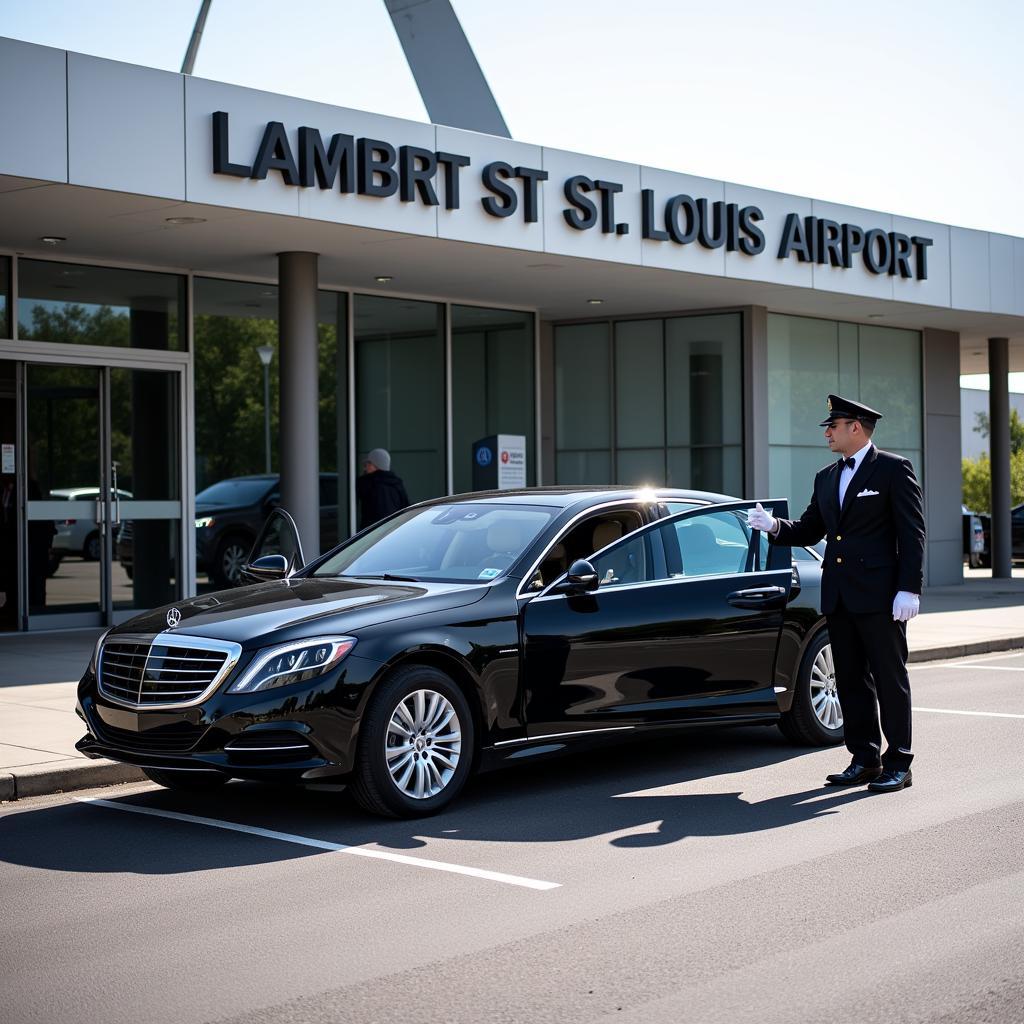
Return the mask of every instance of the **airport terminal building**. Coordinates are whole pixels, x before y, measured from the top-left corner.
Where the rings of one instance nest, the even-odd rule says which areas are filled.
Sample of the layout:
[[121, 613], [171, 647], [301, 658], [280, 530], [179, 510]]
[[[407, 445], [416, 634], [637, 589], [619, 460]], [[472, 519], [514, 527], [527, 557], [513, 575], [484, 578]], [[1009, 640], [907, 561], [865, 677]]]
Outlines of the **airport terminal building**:
[[[138, 610], [194, 593], [230, 540], [244, 545], [248, 525], [241, 521], [204, 551], [201, 491], [228, 479], [261, 475], [251, 501], [280, 500], [297, 518], [309, 556], [355, 531], [354, 481], [368, 449], [386, 447], [413, 501], [472, 489], [474, 442], [497, 434], [523, 438], [527, 484], [650, 484], [701, 488], [750, 498], [785, 497], [802, 509], [814, 471], [830, 459], [820, 428], [826, 393], [839, 392], [883, 411], [875, 442], [912, 458], [924, 485], [928, 533], [926, 580], [937, 585], [961, 580], [960, 373], [990, 372], [994, 412], [1007, 406], [1007, 372], [1024, 370], [1024, 239], [915, 220], [436, 125], [396, 119], [0, 38], [0, 565], [0, 631], [117, 623]], [[994, 445], [994, 480], [1009, 473]]]

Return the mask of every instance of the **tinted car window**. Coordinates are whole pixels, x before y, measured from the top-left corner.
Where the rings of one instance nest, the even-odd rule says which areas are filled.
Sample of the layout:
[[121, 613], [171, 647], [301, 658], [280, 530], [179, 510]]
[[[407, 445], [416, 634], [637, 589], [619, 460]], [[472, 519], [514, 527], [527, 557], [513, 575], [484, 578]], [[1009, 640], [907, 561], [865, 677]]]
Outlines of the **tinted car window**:
[[316, 570], [316, 576], [362, 576], [399, 575], [418, 580], [435, 580], [453, 582], [485, 582], [501, 575], [522, 555], [551, 521], [555, 511], [535, 506], [494, 505], [474, 503], [452, 503], [407, 511], [375, 527], [343, 548]]
[[649, 552], [649, 540], [645, 534], [635, 538], [627, 539], [591, 561], [599, 575], [599, 587], [604, 588], [625, 584], [649, 581], [656, 578]]
[[732, 574], [753, 571], [763, 569], [767, 562], [768, 544], [763, 534], [759, 534], [755, 549], [751, 551], [752, 531], [746, 521], [746, 513], [742, 511], [718, 511], [704, 513], [680, 521], [665, 529], [674, 530], [682, 565], [682, 574], [688, 577], [721, 574]]

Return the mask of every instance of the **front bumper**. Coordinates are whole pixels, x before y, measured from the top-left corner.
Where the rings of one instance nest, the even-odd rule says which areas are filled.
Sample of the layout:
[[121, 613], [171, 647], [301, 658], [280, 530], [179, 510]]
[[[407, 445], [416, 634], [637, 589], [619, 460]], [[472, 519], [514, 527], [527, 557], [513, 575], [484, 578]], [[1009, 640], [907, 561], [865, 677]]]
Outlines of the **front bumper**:
[[79, 685], [78, 711], [89, 731], [75, 746], [88, 757], [109, 759], [146, 768], [185, 771], [214, 771], [229, 777], [278, 783], [312, 785], [342, 781], [352, 772], [360, 718], [377, 665], [351, 655], [334, 671], [317, 680], [254, 694], [227, 694], [226, 689], [234, 675], [201, 704], [183, 708], [153, 709], [128, 707], [108, 699], [98, 688], [95, 676], [89, 671]]

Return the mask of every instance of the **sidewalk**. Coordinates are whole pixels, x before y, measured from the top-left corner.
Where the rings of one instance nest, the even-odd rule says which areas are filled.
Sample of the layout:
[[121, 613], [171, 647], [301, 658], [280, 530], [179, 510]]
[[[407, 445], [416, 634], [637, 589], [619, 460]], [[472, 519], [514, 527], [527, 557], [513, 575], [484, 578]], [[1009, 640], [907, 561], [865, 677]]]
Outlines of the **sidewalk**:
[[[100, 630], [70, 630], [39, 634], [0, 635], [0, 801], [144, 779], [140, 769], [107, 761], [86, 759], [73, 746], [85, 731], [74, 710], [77, 681], [88, 662]], [[1024, 570], [1015, 570], [1012, 580], [993, 580], [980, 570], [966, 570], [964, 585], [926, 589], [922, 599], [922, 612], [910, 625], [907, 633], [912, 663], [1024, 647]]]

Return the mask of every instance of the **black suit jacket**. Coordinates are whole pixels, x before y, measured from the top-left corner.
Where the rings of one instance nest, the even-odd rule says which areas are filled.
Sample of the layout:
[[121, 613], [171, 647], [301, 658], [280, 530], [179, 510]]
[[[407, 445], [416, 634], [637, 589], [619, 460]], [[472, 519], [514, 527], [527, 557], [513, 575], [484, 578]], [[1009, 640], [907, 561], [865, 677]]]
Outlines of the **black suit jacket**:
[[773, 542], [801, 546], [813, 544], [825, 537], [827, 545], [821, 588], [822, 611], [827, 615], [835, 611], [840, 599], [847, 610], [857, 613], [891, 611], [893, 599], [898, 590], [920, 595], [922, 587], [925, 531], [921, 488], [910, 461], [872, 446], [849, 482], [842, 509], [839, 505], [838, 488], [841, 462], [833, 463], [816, 473], [812, 499], [799, 520], [779, 520], [779, 530]]

